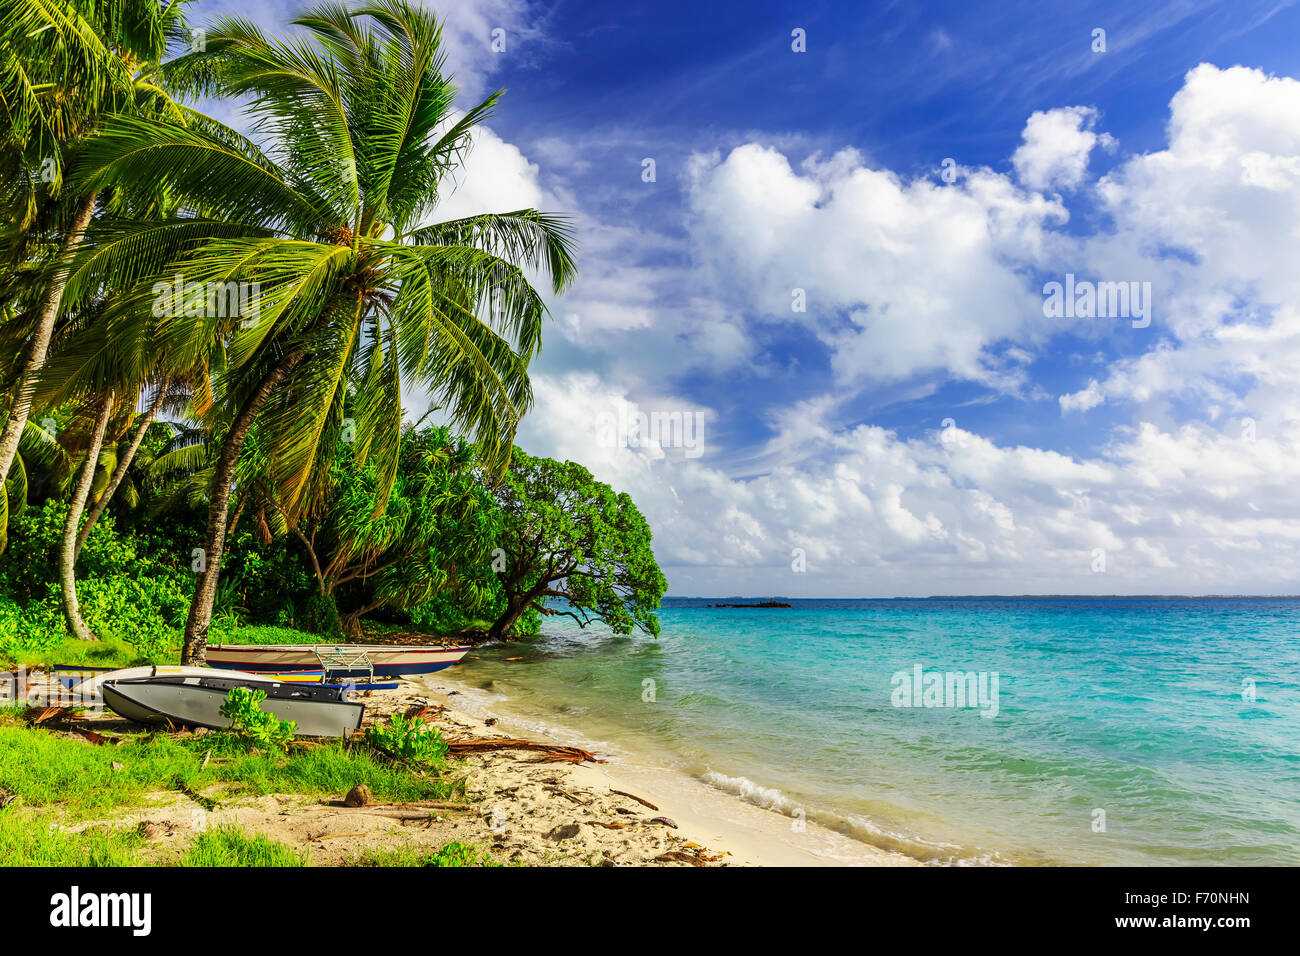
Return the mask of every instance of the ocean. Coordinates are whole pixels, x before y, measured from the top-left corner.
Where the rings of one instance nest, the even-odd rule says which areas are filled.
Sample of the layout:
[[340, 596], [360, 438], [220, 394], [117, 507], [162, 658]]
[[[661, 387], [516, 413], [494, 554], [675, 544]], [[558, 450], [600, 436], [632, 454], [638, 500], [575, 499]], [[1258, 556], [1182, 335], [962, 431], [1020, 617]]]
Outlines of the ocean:
[[814, 821], [856, 839], [936, 864], [1231, 865], [1300, 863], [1300, 601], [1289, 599], [1053, 599], [793, 600], [791, 609], [710, 608], [722, 599], [666, 599], [659, 640], [579, 628], [569, 618], [547, 617], [541, 636], [473, 652], [456, 670], [457, 679], [507, 698], [512, 708], [539, 721], [579, 728], [588, 739], [693, 776], [720, 790], [799, 820]]

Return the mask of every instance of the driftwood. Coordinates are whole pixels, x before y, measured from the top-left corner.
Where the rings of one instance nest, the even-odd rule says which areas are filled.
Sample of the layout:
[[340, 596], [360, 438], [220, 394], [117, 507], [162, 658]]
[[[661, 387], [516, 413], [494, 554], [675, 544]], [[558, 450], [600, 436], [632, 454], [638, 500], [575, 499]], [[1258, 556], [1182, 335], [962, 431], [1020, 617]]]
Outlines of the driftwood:
[[539, 753], [539, 757], [530, 761], [535, 763], [552, 762], [581, 763], [585, 761], [604, 763], [605, 761], [590, 752], [578, 748], [552, 745], [522, 739], [508, 738], [489, 738], [485, 739], [460, 739], [448, 741], [448, 752], [454, 756], [462, 756], [506, 750], [521, 750]]
[[657, 806], [642, 798], [633, 794], [611, 788], [610, 792], [629, 798], [635, 801], [653, 811], [660, 811]]
[[322, 801], [323, 805], [342, 810], [346, 809], [356, 812], [374, 812], [396, 810], [407, 808], [414, 808], [429, 811], [438, 810], [461, 811], [475, 811], [481, 808], [477, 804], [452, 802], [448, 801], [425, 801], [398, 803], [371, 804], [364, 808], [358, 807], [351, 807], [341, 801]]

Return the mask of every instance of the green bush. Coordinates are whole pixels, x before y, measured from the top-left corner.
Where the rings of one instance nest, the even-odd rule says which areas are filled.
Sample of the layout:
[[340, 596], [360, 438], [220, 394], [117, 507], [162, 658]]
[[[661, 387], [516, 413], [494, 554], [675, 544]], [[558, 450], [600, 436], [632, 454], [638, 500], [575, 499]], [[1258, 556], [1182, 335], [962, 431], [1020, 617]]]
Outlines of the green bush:
[[332, 596], [313, 593], [302, 602], [302, 608], [300, 625], [305, 629], [321, 636], [324, 640], [342, 642], [344, 638], [342, 623], [337, 604]]
[[447, 753], [448, 747], [439, 730], [418, 720], [410, 720], [399, 714], [392, 714], [388, 725], [376, 724], [365, 729], [365, 740], [368, 745], [390, 756], [413, 764], [429, 766], [439, 763]]
[[232, 729], [256, 741], [282, 750], [286, 749], [296, 734], [296, 722], [279, 720], [276, 716], [263, 710], [261, 706], [267, 695], [263, 690], [244, 687], [233, 687], [229, 693], [226, 701], [219, 710], [221, 714], [231, 720]]

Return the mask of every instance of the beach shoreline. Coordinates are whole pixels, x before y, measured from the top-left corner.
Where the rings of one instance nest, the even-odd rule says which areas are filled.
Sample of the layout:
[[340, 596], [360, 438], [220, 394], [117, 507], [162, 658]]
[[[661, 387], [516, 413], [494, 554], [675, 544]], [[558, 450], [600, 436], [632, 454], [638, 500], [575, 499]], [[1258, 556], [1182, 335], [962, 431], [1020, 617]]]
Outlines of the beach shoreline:
[[[713, 787], [693, 776], [658, 764], [645, 755], [607, 749], [587, 738], [581, 729], [544, 724], [516, 713], [507, 697], [486, 694], [468, 682], [443, 671], [403, 686], [402, 702], [408, 705], [422, 699], [445, 709], [438, 719], [445, 732], [470, 736], [512, 736], [563, 746], [592, 747], [605, 762], [562, 766], [568, 792], [598, 799], [619, 790], [639, 796], [677, 825], [676, 835], [703, 848], [701, 856], [719, 857], [729, 865], [776, 866], [921, 866], [919, 860], [856, 840], [811, 821], [760, 806]], [[517, 785], [515, 761], [503, 758], [484, 761], [475, 769], [486, 800]], [[531, 806], [527, 812], [544, 823], [570, 812], [565, 796], [553, 794], [553, 807]], [[425, 691], [423, 698], [414, 694], [408, 687]]]

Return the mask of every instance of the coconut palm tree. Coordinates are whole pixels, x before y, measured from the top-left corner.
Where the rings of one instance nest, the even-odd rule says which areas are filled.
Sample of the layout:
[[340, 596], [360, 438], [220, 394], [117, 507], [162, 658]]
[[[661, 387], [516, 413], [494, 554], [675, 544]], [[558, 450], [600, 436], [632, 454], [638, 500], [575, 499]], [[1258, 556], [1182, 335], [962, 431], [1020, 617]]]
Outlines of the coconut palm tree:
[[[212, 369], [214, 403], [207, 415], [224, 430], [210, 490], [205, 555], [186, 627], [183, 661], [202, 662], [216, 591], [236, 461], [255, 420], [265, 436], [271, 481], [291, 518], [310, 505], [327, 473], [321, 466], [345, 428], [354, 430], [358, 460], [372, 458], [380, 478], [376, 509], [381, 513], [396, 472], [405, 388], [416, 386], [437, 397], [457, 431], [471, 435], [498, 470], [507, 463], [517, 421], [532, 402], [527, 365], [538, 349], [546, 307], [530, 276], [543, 273], [558, 295], [576, 277], [573, 240], [566, 220], [531, 209], [437, 222], [436, 208], [471, 143], [474, 128], [489, 115], [501, 92], [460, 114], [452, 108], [456, 88], [444, 73], [440, 26], [430, 14], [401, 0], [376, 0], [355, 8], [326, 1], [293, 20], [306, 34], [283, 41], [269, 38], [249, 21], [226, 18], [208, 30], [206, 50], [181, 57], [163, 70], [170, 90], [244, 97], [267, 148], [191, 128], [115, 117], [86, 148], [84, 188], [154, 181], [187, 205], [189, 215], [127, 237], [105, 255], [144, 281], [112, 307], [120, 360], [135, 362], [156, 344], [182, 367]], [[229, 283], [245, 283], [257, 292], [255, 312], [234, 317], [204, 304]], [[158, 306], [157, 276], [182, 275], [183, 291]], [[355, 421], [344, 421], [343, 407], [349, 387], [356, 389]], [[85, 268], [104, 268], [91, 249]]]
[[166, 116], [178, 122], [191, 112], [173, 102], [150, 78], [151, 68], [164, 57], [167, 41], [186, 34], [181, 0], [163, 5], [154, 0], [67, 0], [57, 3], [34, 0], [0, 0], [0, 189], [0, 207], [6, 215], [0, 239], [3, 258], [13, 266], [35, 257], [37, 267], [12, 270], [17, 282], [6, 281], [0, 293], [16, 327], [21, 328], [24, 356], [13, 379], [6, 421], [0, 433], [0, 490], [4, 487], [30, 412], [37, 378], [44, 365], [64, 302], [68, 262], [82, 241], [97, 207], [97, 188], [65, 188], [65, 168], [102, 117], [123, 112], [143, 116]]

